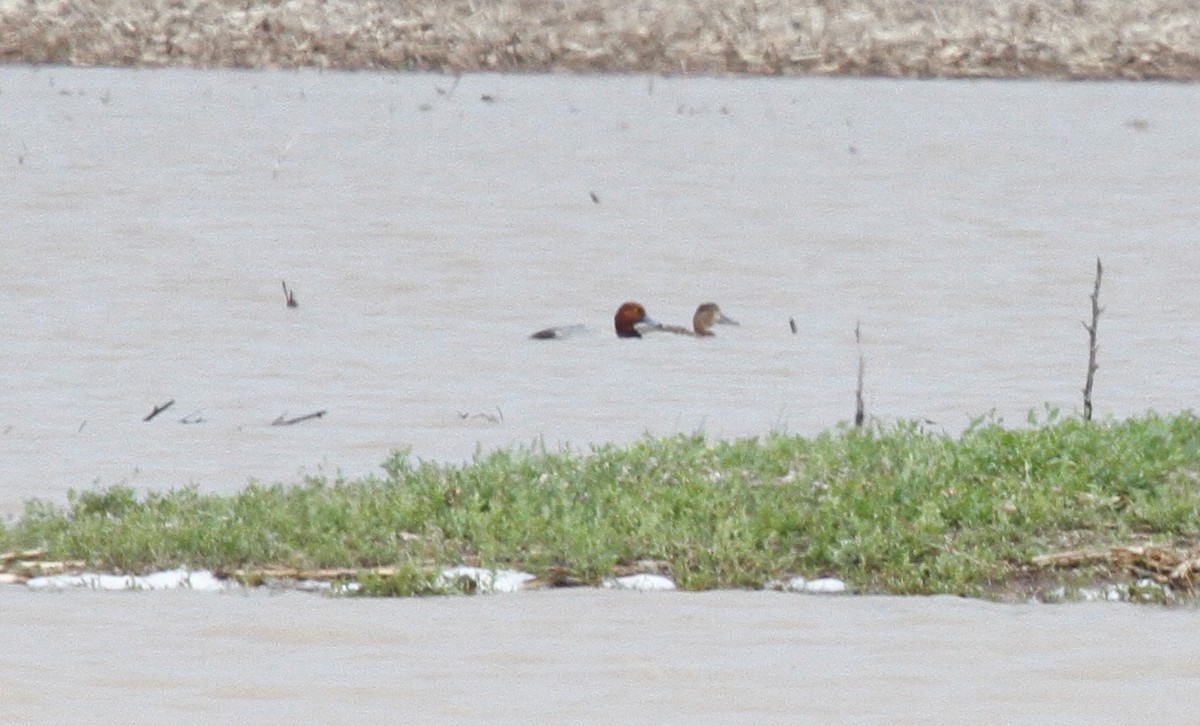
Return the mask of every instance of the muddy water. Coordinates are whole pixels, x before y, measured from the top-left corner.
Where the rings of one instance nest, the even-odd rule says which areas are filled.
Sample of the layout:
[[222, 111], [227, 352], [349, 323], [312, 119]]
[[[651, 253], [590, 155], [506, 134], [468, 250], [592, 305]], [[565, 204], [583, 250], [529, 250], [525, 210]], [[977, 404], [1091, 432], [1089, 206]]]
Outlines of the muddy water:
[[[1198, 392], [1197, 251], [1200, 105], [1195, 87], [1158, 85], [529, 77], [148, 71], [0, 69], [0, 458], [0, 512], [98, 483], [233, 492], [251, 479], [293, 481], [304, 473], [370, 473], [396, 448], [444, 461], [507, 445], [609, 442], [697, 429], [718, 437], [820, 431], [852, 415], [857, 321], [863, 329], [868, 411], [882, 419], [917, 418], [952, 431], [989, 410], [1011, 422], [1044, 405], [1077, 410], [1086, 362], [1085, 318], [1096, 255], [1105, 260], [1097, 413], [1112, 416], [1194, 407]], [[343, 602], [308, 596], [38, 594], [3, 588], [5, 716], [126, 719], [134, 702], [154, 721], [423, 712], [432, 720], [527, 721], [530, 716], [793, 722], [802, 715], [863, 722], [1124, 720], [1151, 712], [1168, 722], [1194, 673], [1191, 613], [1110, 607], [1007, 607], [947, 600], [819, 599], [761, 594], [651, 595], [560, 593], [413, 602]], [[628, 342], [611, 335], [611, 312], [626, 299], [641, 300], [661, 322], [685, 323], [698, 303], [713, 299], [743, 324], [707, 341], [663, 336]], [[596, 333], [549, 344], [525, 337], [542, 326], [581, 322]], [[271, 421], [319, 411], [325, 417], [286, 427]], [[285, 308], [280, 279], [294, 287], [301, 306]], [[148, 424], [141, 418], [169, 399], [176, 404]]]
[[1002, 724], [1189, 723], [1186, 706], [1197, 682], [1195, 612], [1120, 605], [1014, 606], [944, 598], [851, 598], [732, 592], [700, 594], [567, 591], [443, 599], [348, 601], [305, 595], [75, 592], [57, 595], [0, 588], [5, 643], [0, 658], [5, 720], [107, 723], [346, 721], [410, 720], [420, 723], [977, 723]]
[[[68, 488], [115, 484], [234, 491], [251, 479], [293, 481], [304, 472], [370, 473], [397, 447], [429, 459], [460, 460], [499, 446], [627, 441], [646, 434], [703, 431], [718, 437], [821, 431], [853, 415], [856, 321], [864, 337], [868, 412], [885, 420], [916, 417], [952, 430], [991, 410], [1015, 423], [1043, 405], [1078, 410], [1086, 362], [1085, 318], [1097, 254], [1106, 263], [1097, 412], [1116, 416], [1195, 405], [1200, 342], [1195, 284], [1200, 102], [1195, 87], [1158, 85], [532, 77], [277, 73], [7, 68], [0, 72], [0, 206], [6, 213], [0, 256], [0, 511], [14, 511], [31, 495], [61, 500]], [[686, 323], [698, 303], [713, 299], [742, 324], [706, 341], [667, 336], [630, 342], [611, 335], [612, 312], [633, 298], [661, 322]], [[589, 323], [595, 335], [551, 343], [526, 339], [536, 328]], [[271, 422], [323, 410], [325, 418], [283, 428]], [[295, 289], [300, 307], [284, 307], [283, 278]], [[175, 406], [147, 424], [141, 418], [171, 398]]]

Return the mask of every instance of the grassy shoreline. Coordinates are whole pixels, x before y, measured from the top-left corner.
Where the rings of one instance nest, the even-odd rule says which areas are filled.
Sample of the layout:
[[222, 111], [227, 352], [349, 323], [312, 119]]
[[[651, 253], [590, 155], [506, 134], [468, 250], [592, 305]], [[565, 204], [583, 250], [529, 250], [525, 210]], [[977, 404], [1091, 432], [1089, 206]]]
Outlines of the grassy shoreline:
[[982, 419], [958, 437], [928, 432], [911, 422], [858, 430], [842, 428], [811, 438], [773, 434], [760, 439], [710, 441], [696, 435], [644, 440], [628, 446], [603, 446], [584, 453], [507, 449], [459, 466], [417, 462], [398, 452], [384, 466], [384, 474], [353, 480], [309, 479], [296, 485], [253, 485], [231, 496], [203, 494], [193, 489], [137, 494], [127, 486], [72, 493], [65, 507], [32, 500], [21, 518], [0, 528], [0, 550], [43, 549], [47, 557], [128, 574], [181, 566], [228, 571], [249, 568], [391, 568], [386, 576], [369, 575], [372, 593], [405, 594], [425, 592], [442, 567], [457, 564], [525, 570], [547, 585], [595, 585], [616, 574], [651, 571], [670, 576], [685, 590], [756, 588], [793, 576], [842, 578], [855, 592], [1025, 598], [1099, 582], [1132, 582], [1147, 576], [1181, 591], [1190, 591], [1200, 533], [1200, 419], [1188, 413], [1095, 423], [1051, 415], [1018, 430]]
[[1131, 79], [1195, 80], [1200, 77], [1200, 36], [1194, 32], [1195, 6], [1185, 0], [995, 0], [975, 3], [952, 0], [696, 0], [628, 3], [611, 0], [563, 0], [559, 2], [442, 0], [296, 0], [289, 3], [192, 0], [137, 2], [130, 0], [11, 0], [0, 3], [0, 61], [7, 63], [83, 65], [428, 70], [447, 72], [591, 72], [988, 78]]

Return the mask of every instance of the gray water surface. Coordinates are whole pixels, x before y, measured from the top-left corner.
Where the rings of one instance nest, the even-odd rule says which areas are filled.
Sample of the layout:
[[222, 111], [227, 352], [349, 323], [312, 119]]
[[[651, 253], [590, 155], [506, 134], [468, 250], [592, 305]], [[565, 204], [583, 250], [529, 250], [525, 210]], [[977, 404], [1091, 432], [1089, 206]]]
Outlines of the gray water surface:
[[[456, 461], [502, 446], [628, 442], [646, 434], [704, 431], [713, 438], [819, 432], [851, 416], [861, 323], [868, 411], [882, 421], [914, 418], [951, 432], [990, 411], [1016, 425], [1044, 405], [1077, 411], [1086, 365], [1086, 319], [1096, 256], [1105, 261], [1097, 415], [1191, 409], [1198, 395], [1196, 193], [1200, 181], [1197, 89], [1186, 85], [503, 76], [113, 70], [0, 68], [0, 471], [0, 511], [16, 513], [29, 496], [64, 501], [68, 490], [126, 482], [142, 488], [235, 492], [252, 479], [292, 482], [304, 473], [371, 473], [397, 447], [429, 460]], [[0, 709], [7, 720], [38, 722], [415, 720], [429, 722], [1185, 723], [1197, 679], [1194, 611], [1106, 605], [1014, 606], [946, 599], [822, 598], [770, 593], [640, 594], [581, 591], [413, 600], [336, 600], [302, 594], [39, 593], [0, 587]], [[743, 324], [705, 340], [666, 336], [620, 341], [610, 332], [613, 310], [634, 298], [662, 322], [685, 323], [698, 303], [713, 299]], [[596, 333], [567, 341], [529, 341], [532, 330], [578, 321]], [[324, 418], [282, 428], [271, 421], [321, 410]], [[280, 279], [294, 287], [301, 306], [285, 308]], [[169, 398], [177, 403], [148, 424], [141, 418]]]
[[[1200, 164], [1197, 91], [1187, 85], [685, 78], [432, 75], [7, 68], [0, 70], [0, 205], [7, 217], [0, 252], [0, 511], [16, 512], [28, 496], [61, 500], [67, 490], [107, 484], [233, 492], [251, 480], [295, 481], [304, 473], [368, 474], [399, 447], [424, 460], [458, 461], [498, 447], [626, 442], [647, 434], [702, 431], [715, 438], [820, 432], [852, 417], [857, 359], [853, 327], [862, 324], [868, 413], [884, 421], [915, 418], [952, 432], [989, 411], [1016, 425], [1044, 405], [1078, 411], [1088, 352], [1084, 330], [1097, 255], [1106, 262], [1096, 402], [1098, 416], [1190, 409], [1197, 398], [1200, 349], [1195, 237]], [[697, 304], [712, 299], [743, 324], [704, 341], [668, 335], [629, 342], [611, 334], [614, 309], [633, 298], [662, 323], [687, 323]], [[596, 334], [566, 341], [531, 341], [527, 334], [544, 326], [586, 322]], [[271, 422], [322, 410], [326, 417], [284, 428]], [[282, 279], [295, 289], [301, 307], [285, 308]], [[170, 398], [176, 405], [147, 424], [141, 418]]]
[[1198, 682], [1196, 612], [1106, 603], [1054, 606], [997, 604], [948, 598], [818, 597], [765, 592], [643, 593], [579, 590], [489, 596], [387, 600], [332, 599], [306, 594], [208, 595], [190, 592], [49, 594], [0, 587], [5, 646], [0, 651], [3, 717], [14, 721], [114, 723], [345, 722], [489, 723], [758, 723], [1003, 724], [1192, 723], [1188, 704]]

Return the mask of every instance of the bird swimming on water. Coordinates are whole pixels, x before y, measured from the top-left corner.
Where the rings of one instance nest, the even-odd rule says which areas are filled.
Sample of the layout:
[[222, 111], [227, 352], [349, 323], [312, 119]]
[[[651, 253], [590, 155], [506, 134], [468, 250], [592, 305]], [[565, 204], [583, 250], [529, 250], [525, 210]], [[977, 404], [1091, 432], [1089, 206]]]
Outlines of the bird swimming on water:
[[[619, 307], [614, 316], [614, 328], [617, 336], [621, 338], [641, 338], [643, 332], [660, 329], [662, 326], [647, 315], [644, 307], [639, 303], [631, 301], [623, 304]], [[587, 330], [586, 325], [571, 325], [546, 328], [533, 333], [530, 337], [534, 339], [556, 339], [570, 337]]]
[[664, 325], [657, 328], [661, 331], [697, 337], [708, 337], [716, 335], [712, 330], [713, 325], [717, 324], [740, 325], [736, 321], [725, 315], [716, 303], [710, 302], [699, 305], [693, 316], [693, 328], [689, 329], [682, 326]]
[[614, 316], [614, 326], [617, 336], [623, 338], [638, 338], [642, 337], [641, 333], [662, 328], [662, 326], [648, 316], [643, 306], [639, 303], [630, 301], [622, 304]]

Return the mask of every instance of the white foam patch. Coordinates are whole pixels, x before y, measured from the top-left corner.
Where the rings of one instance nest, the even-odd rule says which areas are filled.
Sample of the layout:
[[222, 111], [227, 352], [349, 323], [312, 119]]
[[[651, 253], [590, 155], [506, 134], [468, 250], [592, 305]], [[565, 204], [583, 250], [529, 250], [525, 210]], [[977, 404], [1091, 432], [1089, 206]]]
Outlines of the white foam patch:
[[767, 589], [775, 589], [790, 592], [799, 592], [817, 594], [835, 594], [847, 592], [846, 582], [836, 578], [818, 578], [811, 580], [801, 577], [794, 577], [784, 582], [774, 581], [767, 584]]
[[450, 590], [455, 589], [459, 581], [464, 578], [472, 580], [480, 593], [499, 592], [505, 593], [521, 591], [526, 583], [536, 578], [533, 574], [512, 570], [494, 570], [465, 566], [458, 566], [443, 570], [436, 583], [439, 588]]
[[155, 590], [186, 589], [211, 592], [229, 589], [230, 585], [214, 576], [211, 571], [191, 571], [183, 569], [175, 569], [142, 576], [87, 573], [39, 577], [30, 579], [26, 584], [30, 589], [45, 590], [84, 588], [99, 590]]
[[1173, 602], [1176, 598], [1176, 593], [1168, 586], [1157, 582], [1149, 578], [1143, 578], [1133, 583], [1116, 583], [1103, 586], [1072, 589], [1061, 586], [1050, 591], [1041, 599], [1051, 601], [1060, 601], [1076, 599], [1087, 602], [1099, 601], [1118, 602], [1126, 601], [1135, 602]]
[[842, 593], [846, 591], [847, 587], [845, 582], [836, 578], [818, 578], [807, 582], [804, 586], [804, 591], [811, 593], [820, 593], [831, 594]]
[[[141, 576], [86, 573], [37, 577], [25, 583], [32, 590], [59, 590], [77, 588], [111, 591], [122, 591], [187, 589], [206, 592], [217, 592], [242, 587], [234, 581], [218, 579], [210, 570], [192, 571], [180, 568]], [[514, 570], [501, 570], [464, 566], [456, 566], [442, 571], [435, 584], [440, 588], [449, 591], [460, 591], [462, 579], [471, 580], [478, 593], [510, 593], [524, 590], [527, 583], [537, 578], [532, 574]], [[670, 578], [661, 575], [644, 573], [607, 579], [602, 582], [603, 588], [639, 591], [669, 591], [678, 589], [676, 583]], [[795, 577], [785, 581], [771, 581], [766, 588], [795, 592], [830, 594], [846, 592], [847, 586], [842, 580], [834, 578], [819, 578], [811, 580], [801, 577]], [[296, 590], [319, 592], [356, 592], [361, 586], [356, 582], [337, 584], [309, 580], [292, 583]], [[1129, 592], [1109, 590], [1098, 593], [1082, 592], [1084, 599], [1128, 599]]]
[[640, 591], [662, 591], [675, 590], [677, 587], [673, 580], [665, 576], [653, 574], [637, 574], [603, 580], [603, 587], [613, 589], [624, 589]]

